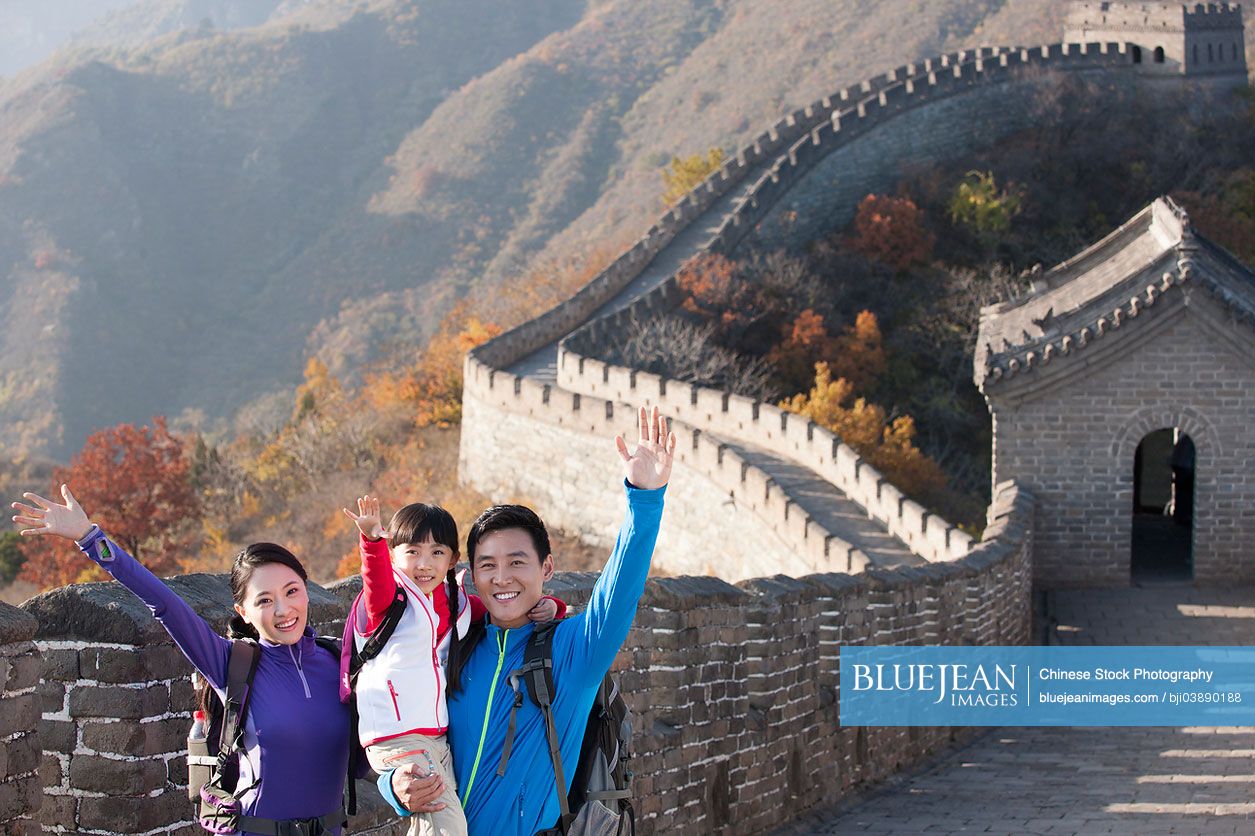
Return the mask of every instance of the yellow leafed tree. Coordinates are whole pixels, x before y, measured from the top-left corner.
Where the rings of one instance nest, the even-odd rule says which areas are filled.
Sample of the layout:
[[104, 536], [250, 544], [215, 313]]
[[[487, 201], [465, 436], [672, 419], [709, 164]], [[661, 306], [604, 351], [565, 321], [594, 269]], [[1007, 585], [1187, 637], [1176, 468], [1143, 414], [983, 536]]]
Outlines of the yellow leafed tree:
[[854, 386], [844, 378], [833, 379], [829, 364], [820, 362], [815, 365], [815, 382], [809, 393], [797, 395], [779, 404], [781, 408], [807, 417], [832, 431], [904, 492], [927, 499], [935, 498], [945, 486], [945, 477], [937, 464], [914, 446], [915, 426], [911, 416], [901, 416], [889, 422], [883, 409], [859, 397], [849, 404], [854, 392]]
[[721, 166], [726, 155], [721, 148], [713, 147], [704, 154], [697, 154], [686, 158], [673, 157], [670, 168], [662, 171], [665, 190], [662, 199], [664, 204], [669, 207], [679, 202], [689, 191]]

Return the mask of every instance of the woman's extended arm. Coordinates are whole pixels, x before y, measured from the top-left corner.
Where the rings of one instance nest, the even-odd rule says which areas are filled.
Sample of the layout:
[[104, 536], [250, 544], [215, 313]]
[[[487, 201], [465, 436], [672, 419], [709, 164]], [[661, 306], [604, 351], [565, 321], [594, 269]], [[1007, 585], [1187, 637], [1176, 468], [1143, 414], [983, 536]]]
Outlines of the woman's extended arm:
[[13, 518], [22, 528], [22, 535], [51, 535], [75, 541], [81, 550], [145, 603], [156, 618], [160, 621], [182, 652], [213, 687], [220, 689], [225, 687], [230, 642], [217, 634], [188, 604], [141, 564], [107, 537], [99, 527], [91, 523], [86, 513], [74, 498], [66, 485], [61, 488], [65, 504], [59, 504], [31, 492], [23, 495], [31, 504], [15, 502], [11, 506], [19, 512]]

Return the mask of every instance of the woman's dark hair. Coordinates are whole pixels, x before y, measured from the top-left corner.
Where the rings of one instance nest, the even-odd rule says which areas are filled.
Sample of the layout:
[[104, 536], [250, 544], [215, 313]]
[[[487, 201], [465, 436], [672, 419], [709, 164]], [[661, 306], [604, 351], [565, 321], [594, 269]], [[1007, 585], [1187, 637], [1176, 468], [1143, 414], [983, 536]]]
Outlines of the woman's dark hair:
[[[255, 543], [246, 547], [235, 557], [230, 574], [230, 585], [234, 605], [243, 605], [248, 584], [255, 570], [262, 565], [281, 564], [293, 570], [304, 582], [308, 582], [308, 575], [303, 565], [288, 549], [273, 543]], [[256, 628], [246, 622], [238, 612], [233, 614], [228, 626], [227, 634], [230, 639], [250, 639], [257, 641], [260, 637]], [[216, 695], [203, 678], [197, 677], [197, 703], [202, 710], [209, 712], [212, 700], [216, 700]]]
[[394, 514], [388, 526], [387, 537], [390, 548], [408, 544], [414, 544], [431, 541], [449, 548], [454, 557], [447, 572], [445, 582], [453, 641], [457, 640], [457, 624], [459, 613], [459, 602], [457, 578], [455, 569], [459, 552], [457, 524], [449, 512], [439, 506], [421, 503], [412, 503], [403, 507]]
[[[543, 522], [534, 511], [522, 505], [495, 505], [484, 511], [471, 526], [467, 538], [467, 558], [473, 568], [476, 550], [480, 541], [488, 534], [498, 531], [517, 528], [527, 532], [541, 561], [550, 555], [552, 550], [547, 530]], [[481, 638], [485, 635], [486, 620], [473, 623], [465, 636], [455, 637], [449, 652], [447, 670], [448, 695], [461, 689], [460, 672]]]
[[[234, 604], [239, 605], [243, 604], [247, 587], [255, 570], [261, 566], [271, 564], [281, 564], [291, 569], [304, 581], [308, 581], [307, 572], [298, 559], [284, 547], [273, 543], [255, 543], [248, 546], [236, 556], [230, 574], [230, 585]], [[260, 638], [256, 629], [236, 613], [232, 618], [228, 626], [228, 637], [233, 639], [246, 638], [256, 640]]]

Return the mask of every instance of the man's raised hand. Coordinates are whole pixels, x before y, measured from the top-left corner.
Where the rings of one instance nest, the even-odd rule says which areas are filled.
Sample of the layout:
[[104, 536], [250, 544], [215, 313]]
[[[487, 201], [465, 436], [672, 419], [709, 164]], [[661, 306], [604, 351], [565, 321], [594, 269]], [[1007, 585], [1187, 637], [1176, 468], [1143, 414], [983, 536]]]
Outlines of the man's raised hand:
[[654, 406], [650, 414], [643, 405], [638, 411], [639, 440], [635, 451], [629, 454], [627, 444], [622, 435], [616, 435], [616, 446], [624, 465], [624, 473], [628, 482], [636, 488], [647, 490], [660, 488], [669, 482], [677, 441], [675, 434], [668, 432], [666, 418], [660, 415], [658, 407]]
[[380, 513], [380, 506], [378, 498], [367, 495], [358, 498], [357, 503], [358, 513], [354, 513], [348, 508], [342, 509], [346, 516], [353, 521], [363, 536], [369, 540], [375, 541], [386, 537], [386, 533], [382, 525]]
[[23, 493], [31, 505], [13, 501], [12, 506], [18, 513], [12, 518], [19, 526], [21, 535], [52, 535], [79, 541], [89, 533], [92, 525], [85, 511], [73, 496], [67, 485], [62, 484], [61, 492], [66, 504], [62, 505], [31, 492]]

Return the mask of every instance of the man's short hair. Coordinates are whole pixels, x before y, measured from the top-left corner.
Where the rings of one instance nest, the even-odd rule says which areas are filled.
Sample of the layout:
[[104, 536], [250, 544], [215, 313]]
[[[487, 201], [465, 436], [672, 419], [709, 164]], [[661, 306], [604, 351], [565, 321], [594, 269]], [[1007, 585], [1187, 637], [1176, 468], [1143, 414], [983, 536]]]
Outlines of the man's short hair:
[[531, 538], [539, 559], [543, 561], [551, 552], [549, 536], [543, 522], [533, 510], [521, 505], [495, 505], [484, 511], [471, 526], [467, 536], [467, 559], [471, 567], [474, 567], [477, 545], [484, 536], [497, 531], [517, 528], [526, 531]]

